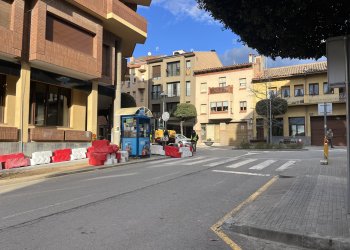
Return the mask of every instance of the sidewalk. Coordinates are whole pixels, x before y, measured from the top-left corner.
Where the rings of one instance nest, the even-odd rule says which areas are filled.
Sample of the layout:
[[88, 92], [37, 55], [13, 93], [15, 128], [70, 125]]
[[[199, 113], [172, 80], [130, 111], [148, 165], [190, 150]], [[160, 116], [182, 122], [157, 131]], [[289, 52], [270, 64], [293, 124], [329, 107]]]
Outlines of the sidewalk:
[[71, 174], [86, 172], [109, 168], [118, 167], [126, 165], [134, 164], [142, 162], [156, 161], [160, 159], [164, 159], [166, 157], [164, 156], [153, 155], [149, 158], [129, 158], [129, 161], [124, 163], [120, 163], [113, 165], [96, 166], [92, 166], [88, 164], [88, 159], [79, 160], [64, 162], [32, 166], [20, 168], [16, 168], [5, 170], [0, 170], [0, 189], [2, 185], [6, 185], [10, 182], [21, 181], [30, 181], [44, 178], [48, 178]]
[[266, 191], [254, 201], [239, 211], [223, 224], [223, 229], [230, 234], [237, 234], [252, 236], [257, 238], [280, 242], [300, 247], [315, 249], [350, 249], [350, 216], [347, 212], [347, 201], [346, 197], [347, 185], [346, 159], [338, 158], [330, 161], [329, 165], [312, 164], [314, 166], [300, 166], [287, 171]]

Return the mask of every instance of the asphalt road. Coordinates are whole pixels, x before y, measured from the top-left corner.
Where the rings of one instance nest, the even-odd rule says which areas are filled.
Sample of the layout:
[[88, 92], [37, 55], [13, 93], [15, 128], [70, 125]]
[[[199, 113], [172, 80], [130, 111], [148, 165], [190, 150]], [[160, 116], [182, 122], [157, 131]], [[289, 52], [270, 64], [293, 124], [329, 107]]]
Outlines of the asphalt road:
[[[233, 150], [229, 148], [198, 149], [195, 157], [186, 159], [169, 159], [95, 171], [47, 179], [10, 192], [0, 194], [0, 249], [154, 249], [231, 249], [209, 229], [227, 213], [246, 199], [274, 176], [289, 171], [297, 164], [305, 164], [309, 161], [316, 162], [322, 155], [321, 150], [293, 152], [274, 152]], [[338, 154], [334, 151], [334, 157]]]

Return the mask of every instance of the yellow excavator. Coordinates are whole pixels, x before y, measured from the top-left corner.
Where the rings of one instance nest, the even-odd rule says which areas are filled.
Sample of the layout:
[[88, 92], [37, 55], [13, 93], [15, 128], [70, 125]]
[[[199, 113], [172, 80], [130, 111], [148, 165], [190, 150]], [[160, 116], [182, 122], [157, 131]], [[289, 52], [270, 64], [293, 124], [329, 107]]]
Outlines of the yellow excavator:
[[[155, 142], [159, 144], [162, 144], [162, 139], [164, 136], [164, 129], [158, 128], [160, 129], [155, 130], [154, 137]], [[175, 130], [168, 130], [169, 136], [168, 144], [169, 143], [173, 143], [175, 142], [176, 132]]]

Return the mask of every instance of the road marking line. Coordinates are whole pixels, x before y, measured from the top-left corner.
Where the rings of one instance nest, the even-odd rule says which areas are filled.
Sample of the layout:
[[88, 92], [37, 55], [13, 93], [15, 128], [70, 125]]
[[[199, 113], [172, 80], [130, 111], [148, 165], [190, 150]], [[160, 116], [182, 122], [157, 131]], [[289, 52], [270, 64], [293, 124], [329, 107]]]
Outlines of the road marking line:
[[177, 160], [172, 161], [174, 162], [165, 163], [165, 165], [169, 165], [176, 164], [176, 165], [180, 163], [180, 164], [184, 162], [196, 161], [197, 160], [205, 158], [201, 156], [202, 157], [191, 158], [193, 157]]
[[201, 163], [215, 160], [219, 159], [221, 158], [215, 157], [211, 158], [209, 158], [198, 161], [186, 163], [181, 165], [192, 165]]
[[41, 210], [46, 209], [57, 206], [62, 205], [66, 203], [68, 203], [82, 199], [93, 195], [90, 195], [92, 194], [88, 195], [87, 195], [79, 197], [74, 199], [68, 200], [61, 202], [56, 203], [46, 206], [34, 209], [21, 212], [7, 216], [1, 218], [4, 220], [5, 219], [9, 219], [18, 216], [23, 215], [29, 213], [30, 213]]
[[227, 168], [237, 168], [252, 162], [256, 161], [258, 159], [249, 159], [245, 160], [241, 162], [240, 162], [227, 166]]
[[213, 167], [223, 164], [234, 161], [235, 160], [239, 159], [239, 157], [236, 157], [227, 159], [221, 161], [208, 164], [204, 165], [205, 166], [209, 167]]
[[232, 171], [216, 170], [212, 170], [213, 172], [226, 173], [238, 174], [243, 175], [261, 176], [267, 176], [267, 177], [271, 175], [269, 174], [262, 174], [256, 173], [242, 172]]
[[139, 174], [136, 172], [134, 173], [124, 174], [114, 175], [104, 176], [96, 177], [84, 180], [86, 181], [93, 180], [106, 179], [113, 178], [122, 177], [134, 175]]
[[[171, 165], [176, 164], [181, 161], [189, 161], [191, 160], [204, 158], [205, 157], [201, 157], [193, 158], [191, 156], [191, 159], [185, 158], [187, 159], [180, 159], [180, 160], [176, 158], [173, 158], [161, 161], [149, 162], [149, 165], [151, 164], [155, 164], [157, 165], [148, 166], [147, 168], [156, 168], [165, 167]], [[165, 164], [162, 164], [163, 163]]]
[[266, 161], [265, 161], [261, 163], [250, 168], [248, 169], [261, 170], [269, 166], [275, 162], [277, 161], [275, 160], [268, 160]]
[[226, 220], [227, 220], [240, 210], [242, 207], [247, 205], [255, 200], [259, 196], [269, 188], [278, 178], [278, 176], [274, 176], [274, 177], [261, 187], [254, 193], [228, 213], [216, 223], [209, 228], [231, 248], [231, 249], [236, 250], [241, 250], [241, 248], [232, 240], [225, 234], [221, 228], [221, 227]]
[[296, 161], [289, 161], [287, 162], [275, 170], [276, 171], [282, 171], [288, 168], [296, 163]]

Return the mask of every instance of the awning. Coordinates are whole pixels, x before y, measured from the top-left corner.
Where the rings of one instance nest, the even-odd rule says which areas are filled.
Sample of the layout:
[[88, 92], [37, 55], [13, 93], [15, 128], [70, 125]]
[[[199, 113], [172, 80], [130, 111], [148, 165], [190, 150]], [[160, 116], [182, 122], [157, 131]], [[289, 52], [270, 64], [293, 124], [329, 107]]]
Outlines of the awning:
[[122, 108], [116, 112], [116, 115], [143, 115], [152, 118], [153, 116], [152, 112], [146, 107], [133, 107], [131, 108]]

